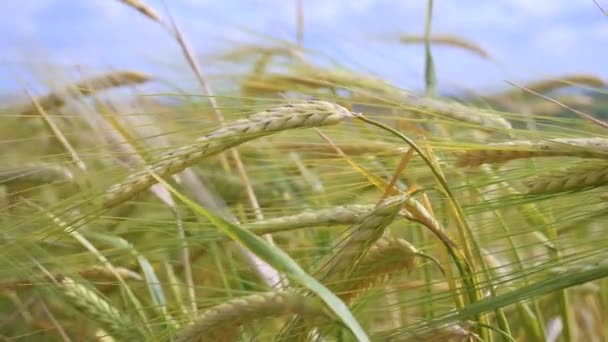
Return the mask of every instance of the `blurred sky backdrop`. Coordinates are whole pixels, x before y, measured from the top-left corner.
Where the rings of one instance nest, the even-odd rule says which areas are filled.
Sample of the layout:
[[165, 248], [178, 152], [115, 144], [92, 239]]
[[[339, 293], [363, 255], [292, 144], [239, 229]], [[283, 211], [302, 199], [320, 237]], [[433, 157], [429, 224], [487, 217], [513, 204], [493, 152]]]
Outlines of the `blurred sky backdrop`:
[[[506, 86], [504, 80], [519, 82], [531, 79], [577, 72], [592, 73], [607, 78], [608, 20], [591, 0], [435, 0], [435, 15], [433, 19], [433, 32], [455, 34], [476, 42], [496, 57], [497, 62], [488, 62], [462, 51], [437, 47], [433, 49], [436, 60], [440, 89], [477, 90], [499, 89]], [[77, 65], [101, 71], [105, 68], [141, 70], [181, 80], [189, 77], [178, 47], [161, 29], [138, 13], [115, 0], [0, 0], [0, 93], [17, 91], [32, 81], [24, 76], [24, 72], [35, 72], [38, 77], [52, 77], [52, 70]], [[389, 40], [402, 33], [419, 34], [423, 32], [426, 0], [303, 0], [305, 22], [305, 46], [322, 52], [350, 67], [380, 75], [404, 87], [418, 89], [422, 88], [423, 52], [422, 46], [402, 46]], [[295, 13], [293, 0], [164, 0], [166, 4], [190, 43], [199, 55], [204, 56], [241, 42], [259, 41], [260, 37], [247, 31], [264, 34], [283, 40], [293, 40], [295, 36]], [[162, 16], [166, 17], [162, 0], [147, 0]], [[608, 8], [608, 0], [597, 0], [602, 4]]]

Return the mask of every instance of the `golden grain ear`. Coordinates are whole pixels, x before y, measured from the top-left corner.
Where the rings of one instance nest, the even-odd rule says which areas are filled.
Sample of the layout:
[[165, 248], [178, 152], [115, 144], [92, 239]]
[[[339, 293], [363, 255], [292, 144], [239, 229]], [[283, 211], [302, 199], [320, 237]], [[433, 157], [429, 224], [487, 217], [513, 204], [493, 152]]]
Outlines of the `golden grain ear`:
[[117, 0], [119, 1], [130, 7], [131, 7], [152, 20], [162, 24], [162, 21], [160, 17], [154, 9], [150, 6], [138, 0]]
[[[455, 35], [443, 34], [445, 35], [432, 35], [429, 39], [431, 44], [436, 45], [442, 45], [454, 47], [462, 49], [468, 51], [481, 57], [487, 59], [491, 59], [490, 54], [480, 46], [471, 41]], [[403, 35], [399, 37], [399, 41], [404, 44], [425, 44], [425, 37], [421, 36], [411, 35]]]
[[59, 288], [63, 294], [70, 300], [72, 304], [80, 310], [90, 315], [97, 322], [104, 327], [105, 331], [114, 336], [132, 341], [141, 341], [145, 340], [143, 334], [132, 321], [90, 288], [67, 277], [62, 277], [59, 283]]
[[550, 174], [524, 180], [528, 193], [533, 194], [554, 193], [570, 191], [577, 191], [590, 188], [600, 187], [608, 184], [608, 162], [599, 162], [595, 163], [589, 163], [569, 168], [565, 170], [551, 173]]
[[339, 292], [344, 283], [344, 280], [352, 277], [355, 273], [371, 246], [381, 238], [386, 228], [397, 218], [398, 214], [409, 197], [406, 195], [397, 195], [385, 199], [376, 206], [372, 212], [365, 216], [355, 225], [351, 229], [352, 233], [334, 255], [330, 257], [325, 266], [323, 267], [326, 275], [324, 282], [331, 290]]
[[308, 210], [297, 214], [269, 219], [256, 221], [242, 226], [258, 234], [266, 234], [281, 231], [287, 231], [296, 229], [338, 225], [354, 224], [358, 222], [365, 216], [370, 214], [374, 209], [375, 205], [345, 205], [331, 208], [315, 210]]
[[414, 269], [418, 260], [419, 252], [413, 245], [406, 240], [394, 237], [383, 237], [372, 245], [367, 253], [362, 260], [356, 271], [349, 280], [345, 282], [339, 294], [342, 299], [348, 303], [353, 302], [367, 291], [388, 282], [393, 276], [404, 270], [409, 272]]
[[355, 117], [353, 113], [338, 105], [323, 101], [309, 101], [276, 107], [230, 123], [198, 139], [196, 143], [184, 146], [166, 153], [155, 163], [150, 166], [150, 170], [146, 170], [129, 175], [123, 182], [113, 185], [107, 190], [103, 204], [105, 208], [111, 208], [121, 204], [155, 184], [156, 180], [150, 171], [161, 177], [167, 177], [182, 171], [203, 159], [257, 138], [291, 129], [318, 127], [336, 124], [346, 119]]
[[517, 159], [540, 157], [572, 157], [589, 158], [608, 159], [608, 139], [597, 137], [590, 138], [559, 138], [543, 140], [533, 140], [512, 141], [501, 143], [491, 144], [488, 149], [478, 150], [471, 150], [460, 154], [456, 162], [458, 166], [478, 166], [484, 164], [490, 164], [504, 162]]
[[311, 323], [333, 321], [332, 315], [327, 311], [323, 302], [316, 298], [290, 292], [268, 292], [236, 298], [208, 309], [197, 319], [193, 323], [177, 332], [175, 342], [198, 342], [203, 338], [211, 340], [224, 340], [222, 338], [238, 336], [240, 327], [261, 319], [289, 315], [298, 315]]

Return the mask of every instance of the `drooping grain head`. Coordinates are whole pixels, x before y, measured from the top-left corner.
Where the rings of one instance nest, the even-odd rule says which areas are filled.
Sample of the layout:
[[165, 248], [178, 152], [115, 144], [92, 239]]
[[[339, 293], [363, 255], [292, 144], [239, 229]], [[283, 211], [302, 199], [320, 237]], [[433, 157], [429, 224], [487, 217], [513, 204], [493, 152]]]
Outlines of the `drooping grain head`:
[[105, 196], [104, 207], [111, 208], [123, 203], [156, 183], [156, 179], [151, 175], [150, 171], [161, 177], [166, 177], [177, 173], [195, 164], [205, 158], [260, 137], [291, 129], [318, 127], [336, 124], [346, 119], [355, 117], [355, 114], [340, 106], [329, 102], [321, 101], [309, 101], [307, 102], [290, 104], [269, 109], [246, 118], [232, 122], [198, 139], [195, 143], [178, 148], [165, 154], [147, 170], [135, 173], [127, 177], [126, 180], [109, 188]]
[[209, 341], [221, 340], [222, 336], [233, 336], [238, 335], [240, 326], [251, 324], [257, 320], [265, 318], [296, 314], [312, 322], [326, 322], [334, 320], [327, 311], [323, 303], [319, 299], [290, 292], [267, 292], [233, 299], [208, 309], [192, 324], [177, 332], [175, 342], [193, 342], [202, 340]]
[[[460, 48], [470, 52], [479, 56], [486, 59], [490, 59], [491, 57], [489, 53], [480, 46], [471, 41], [455, 35], [443, 34], [445, 35], [433, 35], [429, 37], [430, 43], [434, 45], [443, 45]], [[399, 41], [404, 44], [422, 44], [426, 41], [424, 36], [408, 35], [403, 35], [399, 37]]]
[[350, 277], [356, 270], [369, 249], [377, 240], [381, 238], [385, 230], [396, 218], [404, 203], [409, 197], [406, 195], [398, 195], [384, 199], [370, 214], [361, 218], [361, 221], [351, 228], [351, 234], [344, 243], [344, 245], [338, 248], [338, 251], [327, 264], [325, 268], [327, 276], [325, 280], [326, 283], [340, 286], [341, 281]]
[[362, 260], [356, 271], [349, 280], [344, 282], [340, 289], [340, 297], [347, 302], [351, 302], [373, 287], [382, 285], [386, 282], [393, 276], [404, 270], [408, 272], [415, 268], [420, 252], [410, 243], [404, 239], [393, 237], [383, 237], [372, 245]]

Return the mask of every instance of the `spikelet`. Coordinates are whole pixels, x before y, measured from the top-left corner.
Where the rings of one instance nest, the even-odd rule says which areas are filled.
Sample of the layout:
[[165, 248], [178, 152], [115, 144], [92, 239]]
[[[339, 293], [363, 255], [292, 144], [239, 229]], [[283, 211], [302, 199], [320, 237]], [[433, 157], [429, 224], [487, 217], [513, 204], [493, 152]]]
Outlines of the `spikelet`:
[[288, 292], [270, 292], [237, 298], [208, 309], [192, 324], [177, 332], [175, 342], [216, 341], [221, 340], [222, 335], [234, 336], [238, 332], [239, 326], [249, 324], [258, 319], [288, 315], [297, 315], [315, 321], [332, 321], [333, 319], [321, 301], [315, 298]]
[[[114, 71], [98, 76], [83, 80], [74, 84], [68, 85], [66, 88], [72, 96], [85, 96], [103, 90], [123, 86], [144, 83], [151, 79], [146, 75], [138, 72], [130, 71]], [[59, 108], [65, 104], [65, 98], [59, 93], [52, 93], [38, 98], [35, 102], [30, 103], [21, 110], [19, 115], [24, 116], [37, 116], [39, 112], [36, 105], [36, 101], [46, 112]]]
[[[456, 36], [447, 34], [442, 35], [433, 35], [429, 37], [429, 42], [434, 45], [443, 45], [460, 48], [466, 50], [483, 58], [487, 59], [491, 58], [490, 54], [478, 45], [472, 42], [461, 37]], [[409, 35], [403, 35], [399, 37], [399, 41], [404, 44], [425, 44], [425, 37], [421, 36]]]
[[408, 199], [408, 195], [397, 195], [383, 200], [372, 212], [365, 216], [350, 230], [351, 234], [342, 246], [339, 247], [338, 251], [328, 263], [326, 267], [327, 272], [325, 283], [332, 289], [343, 285], [341, 280], [350, 278], [351, 274], [356, 270], [371, 246], [382, 237], [385, 228], [395, 220], [404, 203]]
[[470, 123], [488, 128], [511, 128], [511, 125], [508, 121], [501, 117], [494, 111], [465, 105], [455, 101], [442, 100], [433, 98], [408, 96], [402, 99], [401, 103], [409, 109], [424, 112], [429, 112], [450, 118], [456, 120]]
[[458, 156], [457, 163], [458, 166], [476, 166], [484, 164], [498, 163], [516, 159], [539, 157], [553, 157], [557, 156], [589, 158], [608, 158], [608, 139], [596, 137], [591, 138], [575, 138], [571, 139], [559, 138], [547, 140], [525, 141], [513, 141], [489, 145], [489, 149], [467, 151]]
[[550, 193], [582, 190], [588, 188], [608, 185], [608, 163], [594, 163], [596, 164], [578, 166], [570, 168], [566, 170], [535, 178], [525, 181], [528, 193], [533, 194]]
[[83, 285], [78, 283], [67, 277], [63, 277], [60, 282], [59, 286], [65, 296], [71, 300], [75, 307], [87, 314], [110, 334], [115, 337], [130, 341], [141, 341], [145, 340], [143, 334], [130, 320], [104, 299], [97, 295], [94, 291]]
[[392, 275], [403, 269], [409, 272], [414, 268], [418, 260], [419, 251], [411, 244], [406, 240], [394, 237], [383, 237], [373, 244], [361, 262], [354, 276], [350, 280], [341, 290], [340, 297], [346, 302], [352, 302], [365, 291], [388, 281]]
[[[166, 177], [179, 172], [195, 164], [206, 157], [213, 155], [257, 138], [290, 129], [317, 127], [336, 124], [348, 118], [353, 118], [355, 115], [344, 108], [335, 104], [323, 101], [309, 101], [304, 103], [290, 104], [274, 108], [231, 123], [199, 139], [196, 143], [184, 146], [165, 154], [159, 161], [150, 166], [150, 170], [161, 177]], [[105, 195], [104, 207], [112, 208], [128, 200], [156, 183], [156, 179], [146, 170], [129, 175], [126, 180], [109, 188]]]
[[46, 184], [56, 182], [71, 182], [74, 180], [72, 172], [67, 168], [58, 164], [44, 163], [27, 163], [27, 164], [16, 166], [0, 166], [0, 184], [8, 185], [15, 184]]
[[312, 210], [308, 210], [297, 214], [254, 222], [244, 225], [244, 228], [252, 230], [257, 234], [266, 234], [276, 232], [310, 227], [329, 226], [347, 224], [353, 224], [359, 221], [363, 217], [374, 211], [375, 205], [346, 205], [326, 209]]

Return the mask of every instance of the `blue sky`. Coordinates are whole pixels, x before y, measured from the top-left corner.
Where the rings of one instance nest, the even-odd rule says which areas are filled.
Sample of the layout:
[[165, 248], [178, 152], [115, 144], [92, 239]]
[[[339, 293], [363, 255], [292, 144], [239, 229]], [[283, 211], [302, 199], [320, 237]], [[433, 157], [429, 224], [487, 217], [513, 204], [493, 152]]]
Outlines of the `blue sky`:
[[[608, 66], [605, 61], [608, 50], [608, 20], [591, 0], [435, 0], [434, 32], [455, 34], [476, 42], [498, 58], [498, 62], [489, 62], [463, 52], [447, 48], [434, 48], [440, 86], [444, 89], [475, 90], [498, 89], [505, 86], [504, 80], [519, 82], [536, 78], [576, 72], [592, 73], [608, 79]], [[101, 71], [106, 68], [125, 69], [138, 69], [168, 77], [175, 81], [188, 81], [189, 77], [177, 46], [161, 29], [118, 1], [110, 0], [0, 0], [0, 13], [4, 13], [0, 26], [0, 93], [17, 90], [34, 82], [26, 76], [33, 73], [37, 79], [51, 78], [61, 70], [75, 66]], [[407, 46], [376, 40], [372, 37], [392, 37], [402, 33], [423, 33], [425, 0], [303, 0], [305, 21], [305, 45], [337, 59], [347, 66], [377, 74], [407, 88], [420, 88], [422, 83], [423, 50], [419, 47]], [[237, 42], [250, 42], [258, 39], [247, 30], [286, 40], [294, 39], [294, 0], [165, 0], [166, 4], [197, 53], [203, 56], [228, 47]], [[166, 15], [162, 1], [148, 0], [149, 4], [158, 9], [162, 16]]]

